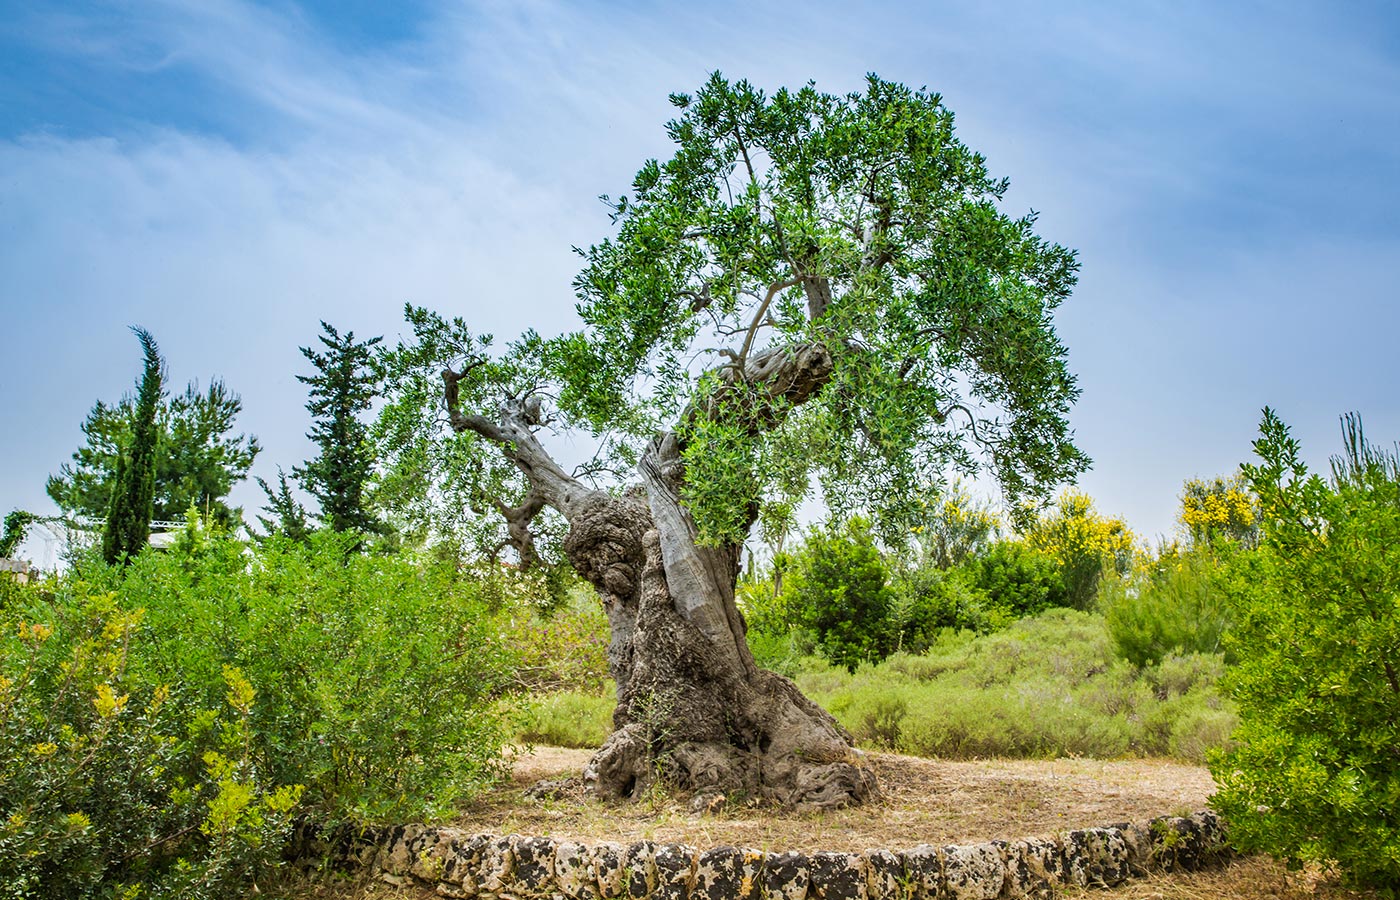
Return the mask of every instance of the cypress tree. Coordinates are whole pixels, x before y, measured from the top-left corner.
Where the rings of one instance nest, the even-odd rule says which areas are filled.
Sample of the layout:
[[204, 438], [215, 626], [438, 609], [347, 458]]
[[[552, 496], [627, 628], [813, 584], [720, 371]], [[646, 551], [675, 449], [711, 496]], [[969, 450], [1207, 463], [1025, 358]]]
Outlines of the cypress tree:
[[378, 392], [371, 349], [382, 340], [381, 336], [357, 343], [351, 331], [342, 337], [334, 327], [322, 321], [324, 354], [304, 346], [301, 353], [316, 367], [316, 374], [296, 377], [310, 387], [310, 399], [305, 406], [313, 415], [313, 427], [306, 435], [320, 446], [319, 456], [293, 471], [305, 489], [319, 501], [321, 522], [336, 532], [357, 531], [370, 534], [380, 532], [381, 524], [366, 507], [364, 490], [372, 471], [373, 457], [368, 440], [368, 428], [358, 417], [367, 410]]
[[132, 327], [144, 351], [144, 371], [138, 387], [130, 444], [123, 449], [119, 460], [103, 544], [103, 555], [109, 564], [124, 563], [135, 556], [148, 542], [153, 508], [158, 435], [157, 414], [161, 402], [163, 365], [154, 337], [143, 328]]

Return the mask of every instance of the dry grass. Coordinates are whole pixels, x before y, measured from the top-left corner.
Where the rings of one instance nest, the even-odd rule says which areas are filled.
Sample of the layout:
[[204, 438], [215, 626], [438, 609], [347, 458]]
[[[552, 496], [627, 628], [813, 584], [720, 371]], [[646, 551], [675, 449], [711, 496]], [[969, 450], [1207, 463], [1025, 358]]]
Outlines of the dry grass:
[[[590, 842], [646, 839], [710, 847], [727, 844], [768, 849], [856, 851], [872, 847], [904, 848], [920, 843], [965, 843], [1052, 833], [1124, 821], [1143, 822], [1155, 816], [1203, 808], [1214, 784], [1204, 768], [1153, 760], [1098, 761], [1081, 760], [945, 762], [882, 754], [869, 755], [886, 795], [874, 806], [820, 815], [798, 815], [765, 808], [730, 807], [702, 816], [690, 812], [683, 800], [659, 794], [621, 805], [578, 798], [533, 802], [522, 797], [524, 788], [539, 780], [578, 773], [591, 752], [542, 747], [515, 760], [514, 780], [481, 800], [453, 824], [470, 831], [533, 834]], [[1376, 900], [1373, 893], [1347, 891], [1319, 873], [1291, 873], [1271, 859], [1254, 857], [1204, 872], [1152, 876], [1109, 890], [1067, 891], [1065, 896], [1099, 900]], [[418, 887], [397, 887], [362, 881], [287, 884], [280, 895], [296, 900], [425, 900], [437, 894]]]
[[922, 843], [947, 844], [1051, 834], [1082, 828], [1202, 809], [1214, 786], [1206, 769], [1158, 760], [1077, 760], [944, 762], [889, 754], [869, 754], [868, 759], [880, 780], [885, 797], [874, 805], [822, 814], [799, 814], [734, 803], [702, 816], [691, 812], [685, 800], [662, 793], [625, 803], [608, 803], [577, 797], [542, 802], [523, 799], [522, 789], [542, 778], [558, 778], [579, 772], [590, 751], [540, 748], [516, 761], [514, 783], [483, 798], [455, 824], [472, 832], [540, 834], [583, 842], [653, 840], [709, 847], [727, 844], [771, 851], [858, 851], [874, 847], [903, 848]]

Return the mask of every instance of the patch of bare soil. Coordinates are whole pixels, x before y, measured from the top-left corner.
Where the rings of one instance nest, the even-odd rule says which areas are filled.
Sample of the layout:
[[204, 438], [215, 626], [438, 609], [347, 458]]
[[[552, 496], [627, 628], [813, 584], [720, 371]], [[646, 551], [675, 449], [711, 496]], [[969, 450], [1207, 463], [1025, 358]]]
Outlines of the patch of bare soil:
[[523, 790], [541, 779], [558, 779], [577, 774], [588, 760], [590, 751], [541, 748], [516, 758], [513, 783], [487, 795], [470, 808], [456, 825], [469, 831], [540, 835], [583, 842], [650, 840], [683, 843], [705, 848], [728, 844], [770, 851], [858, 851], [876, 847], [900, 849], [920, 844], [969, 843], [1043, 835], [1120, 822], [1143, 822], [1160, 815], [1181, 814], [1203, 808], [1215, 785], [1205, 768], [1154, 760], [939, 761], [887, 754], [869, 754], [866, 758], [878, 776], [885, 796], [876, 804], [821, 814], [799, 814], [733, 800], [702, 815], [691, 811], [687, 798], [660, 792], [625, 803], [607, 803], [572, 793], [553, 800], [526, 800]]

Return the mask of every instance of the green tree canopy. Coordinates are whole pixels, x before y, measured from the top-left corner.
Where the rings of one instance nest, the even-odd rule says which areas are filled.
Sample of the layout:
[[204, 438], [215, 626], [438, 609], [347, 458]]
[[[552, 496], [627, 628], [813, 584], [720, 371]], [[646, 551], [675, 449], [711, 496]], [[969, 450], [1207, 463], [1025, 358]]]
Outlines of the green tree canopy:
[[[628, 471], [652, 436], [671, 428], [683, 446], [686, 503], [706, 543], [743, 541], [754, 503], [778, 508], [818, 486], [835, 513], [864, 509], [878, 515], [891, 542], [919, 518], [920, 486], [942, 483], [950, 471], [989, 467], [1012, 498], [1040, 497], [1089, 465], [1071, 439], [1066, 416], [1078, 391], [1052, 324], [1053, 311], [1076, 283], [1076, 254], [1035, 234], [1035, 214], [1013, 217], [1000, 209], [1009, 182], [989, 175], [985, 160], [954, 137], [953, 116], [938, 95], [869, 77], [865, 91], [837, 97], [808, 86], [770, 94], [716, 74], [696, 94], [671, 97], [680, 115], [666, 126], [676, 148], [670, 160], [645, 162], [627, 195], [608, 199], [617, 234], [585, 250], [575, 286], [583, 329], [554, 339], [529, 332], [497, 353], [489, 336], [475, 336], [465, 322], [410, 308], [417, 343], [390, 376], [388, 414], [409, 427], [386, 426], [388, 463], [432, 480], [472, 482], [455, 496], [513, 494], [512, 507], [528, 489], [509, 460], [439, 448], [433, 473], [420, 428], [440, 394], [436, 375], [444, 361], [470, 359], [453, 386], [460, 414], [495, 416], [503, 398], [549, 398], [548, 426], [591, 431], [605, 447], [584, 472]], [[482, 436], [466, 431], [453, 441], [478, 446]]]
[[[204, 390], [192, 381], [179, 396], [158, 399], [156, 415], [157, 434], [153, 515], [155, 520], [178, 520], [193, 506], [226, 528], [241, 522], [241, 511], [225, 502], [234, 484], [246, 477], [260, 448], [256, 437], [233, 432], [234, 422], [242, 408], [241, 399], [216, 378]], [[131, 442], [136, 403], [129, 395], [114, 405], [98, 400], [82, 426], [86, 441], [47, 483], [47, 492], [65, 514], [102, 520], [109, 511], [119, 456]]]
[[121, 449], [113, 480], [110, 506], [103, 536], [102, 553], [109, 565], [133, 559], [147, 544], [152, 516], [156, 466], [160, 435], [156, 421], [161, 400], [164, 364], [155, 341], [149, 332], [140, 328], [132, 328], [143, 348], [144, 366], [130, 423], [131, 437], [128, 445]]
[[[313, 417], [313, 425], [307, 436], [319, 447], [319, 455], [293, 472], [307, 491], [319, 501], [322, 523], [336, 532], [379, 532], [381, 525], [366, 503], [366, 490], [374, 465], [373, 447], [368, 439], [368, 427], [359, 417], [368, 410], [378, 391], [378, 378], [374, 364], [373, 349], [382, 337], [356, 342], [352, 331], [342, 335], [332, 326], [322, 320], [324, 353], [305, 347], [300, 350], [316, 369], [315, 375], [297, 375], [298, 380], [309, 386], [310, 398], [305, 406]], [[269, 499], [276, 503], [278, 499], [268, 490]]]

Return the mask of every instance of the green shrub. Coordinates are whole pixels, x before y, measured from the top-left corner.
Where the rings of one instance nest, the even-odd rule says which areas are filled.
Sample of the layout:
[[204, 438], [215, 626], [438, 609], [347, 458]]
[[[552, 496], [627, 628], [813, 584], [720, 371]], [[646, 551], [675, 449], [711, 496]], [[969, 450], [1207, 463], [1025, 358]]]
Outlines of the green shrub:
[[584, 693], [576, 691], [564, 691], [533, 697], [524, 708], [518, 737], [523, 743], [576, 748], [599, 748], [612, 730], [612, 716], [617, 703], [613, 692], [595, 693]]
[[209, 898], [245, 896], [252, 879], [275, 864], [301, 793], [300, 785], [273, 786], [254, 749], [250, 717], [258, 692], [237, 668], [222, 671], [223, 694], [202, 709], [180, 709], [165, 684], [143, 681], [128, 665], [150, 636], [139, 611], [122, 611], [111, 594], [94, 594], [75, 584], [71, 596], [52, 603], [35, 592], [27, 598], [26, 620], [6, 622], [0, 655], [0, 892], [12, 898], [164, 897]]
[[1220, 656], [1171, 658], [1162, 666], [1137, 669], [1116, 658], [1101, 616], [1054, 608], [990, 635], [944, 631], [924, 655], [895, 653], [882, 663], [861, 665], [854, 674], [839, 668], [803, 671], [795, 679], [806, 694], [827, 708], [864, 746], [926, 756], [951, 758], [1156, 755], [1172, 755], [1199, 763], [1206, 747], [1221, 745], [1234, 721], [1232, 707], [1217, 694], [1214, 681], [1221, 669]]
[[802, 549], [796, 554], [783, 586], [784, 601], [794, 620], [814, 631], [822, 655], [853, 672], [860, 661], [880, 659], [892, 648], [892, 636], [888, 617], [891, 598], [886, 568], [867, 521], [855, 517], [844, 524], [810, 532]]
[[1211, 550], [1199, 550], [1177, 558], [1150, 579], [1134, 584], [1126, 580], [1104, 579], [1100, 591], [1100, 602], [1111, 634], [1120, 654], [1131, 663], [1140, 667], [1157, 663], [1172, 653], [1215, 653], [1221, 649], [1221, 641], [1232, 619], [1223, 587], [1224, 568]]
[[942, 631], [948, 629], [984, 632], [1003, 628], [1016, 618], [1008, 610], [990, 602], [987, 596], [969, 585], [964, 569], [941, 570], [930, 565], [900, 573], [892, 582], [888, 630], [895, 635], [895, 651], [921, 652], [932, 645]]
[[476, 581], [458, 576], [452, 567], [423, 567], [402, 556], [371, 556], [347, 553], [350, 538], [319, 532], [306, 545], [274, 538], [251, 554], [242, 543], [193, 529], [172, 552], [141, 555], [114, 584], [122, 609], [144, 609], [148, 638], [131, 658], [131, 671], [145, 683], [170, 685], [170, 704], [185, 716], [215, 706], [224, 693], [223, 668], [236, 665], [259, 690], [249, 718], [253, 748], [263, 772], [275, 782], [306, 785], [305, 810], [320, 821], [414, 821], [440, 817], [500, 773], [500, 750], [510, 734], [496, 698], [508, 685], [512, 662], [497, 621], [480, 600]]
[[1345, 456], [1335, 459], [1330, 480], [1308, 473], [1300, 458], [1300, 445], [1271, 411], [1266, 409], [1255, 449], [1261, 462], [1243, 467], [1247, 481], [1259, 499], [1262, 516], [1260, 548], [1239, 560], [1237, 622], [1228, 639], [1239, 659], [1227, 680], [1241, 712], [1236, 748], [1212, 760], [1219, 791], [1212, 802], [1231, 823], [1231, 840], [1244, 850], [1267, 851], [1298, 862], [1335, 862], [1352, 881], [1400, 894], [1400, 591], [1400, 459], [1395, 452], [1378, 452], [1365, 441], [1358, 418], [1347, 417], [1344, 427]]
[[1051, 607], [1068, 605], [1068, 595], [1058, 562], [1047, 553], [1018, 540], [1003, 540], [992, 544], [984, 555], [970, 560], [967, 565], [969, 585], [985, 595], [992, 606], [1004, 610], [1013, 618], [1032, 615]]

